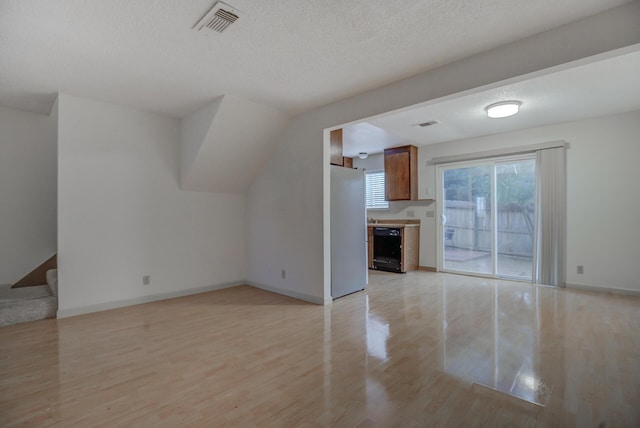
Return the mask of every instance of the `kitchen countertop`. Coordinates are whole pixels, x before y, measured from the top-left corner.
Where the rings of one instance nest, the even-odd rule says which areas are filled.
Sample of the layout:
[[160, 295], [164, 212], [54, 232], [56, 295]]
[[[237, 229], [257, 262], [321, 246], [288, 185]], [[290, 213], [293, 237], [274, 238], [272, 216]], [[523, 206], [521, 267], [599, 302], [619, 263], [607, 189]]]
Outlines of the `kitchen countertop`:
[[372, 223], [370, 222], [366, 225], [369, 227], [393, 227], [397, 228], [406, 227], [419, 227], [420, 225], [419, 220], [415, 220], [410, 223], [406, 221], [393, 222], [393, 220], [387, 220], [383, 222]]

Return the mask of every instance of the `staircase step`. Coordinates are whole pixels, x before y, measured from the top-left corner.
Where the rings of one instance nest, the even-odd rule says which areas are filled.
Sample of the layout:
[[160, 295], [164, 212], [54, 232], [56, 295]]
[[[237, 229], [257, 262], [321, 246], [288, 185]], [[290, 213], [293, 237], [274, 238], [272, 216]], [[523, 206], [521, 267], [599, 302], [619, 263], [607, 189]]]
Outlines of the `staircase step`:
[[0, 327], [31, 321], [39, 320], [47, 318], [55, 318], [57, 310], [57, 297], [53, 296], [49, 286], [45, 285], [30, 287], [12, 288], [8, 285], [0, 286]]
[[57, 269], [57, 254], [55, 254], [52, 256], [37, 267], [14, 284], [12, 288], [28, 287], [42, 285], [46, 283], [46, 272], [51, 269]]

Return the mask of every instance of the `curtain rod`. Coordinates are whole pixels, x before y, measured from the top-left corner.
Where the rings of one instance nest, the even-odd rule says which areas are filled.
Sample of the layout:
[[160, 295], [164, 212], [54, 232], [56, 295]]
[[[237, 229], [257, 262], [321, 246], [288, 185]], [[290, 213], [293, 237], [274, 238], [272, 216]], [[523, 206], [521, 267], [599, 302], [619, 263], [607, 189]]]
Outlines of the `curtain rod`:
[[441, 164], [475, 160], [503, 156], [523, 154], [537, 152], [535, 151], [556, 148], [568, 148], [568, 143], [562, 140], [557, 140], [557, 141], [512, 147], [507, 148], [490, 150], [465, 154], [437, 157], [428, 160], [428, 165], [437, 165]]

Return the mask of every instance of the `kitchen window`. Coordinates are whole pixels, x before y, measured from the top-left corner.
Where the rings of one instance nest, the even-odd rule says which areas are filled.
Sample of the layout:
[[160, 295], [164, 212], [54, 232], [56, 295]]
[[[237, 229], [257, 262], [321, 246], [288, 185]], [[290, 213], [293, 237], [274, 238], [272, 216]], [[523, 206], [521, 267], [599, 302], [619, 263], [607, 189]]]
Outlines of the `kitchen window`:
[[384, 171], [365, 172], [366, 209], [385, 209], [389, 208], [389, 204], [387, 200], [385, 200], [385, 176]]

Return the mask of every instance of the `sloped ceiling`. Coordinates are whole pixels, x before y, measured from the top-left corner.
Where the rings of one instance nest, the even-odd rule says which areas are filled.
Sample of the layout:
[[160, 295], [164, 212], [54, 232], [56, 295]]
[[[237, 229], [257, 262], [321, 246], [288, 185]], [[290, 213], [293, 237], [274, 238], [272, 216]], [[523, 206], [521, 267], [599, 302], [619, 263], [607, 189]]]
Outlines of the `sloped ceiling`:
[[273, 150], [278, 137], [290, 121], [290, 116], [275, 109], [231, 95], [224, 95], [182, 120], [181, 153], [181, 187], [186, 190], [232, 193], [243, 193], [253, 181], [256, 175]]

